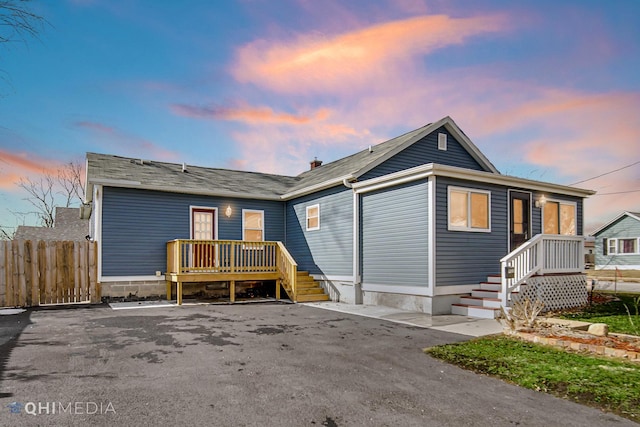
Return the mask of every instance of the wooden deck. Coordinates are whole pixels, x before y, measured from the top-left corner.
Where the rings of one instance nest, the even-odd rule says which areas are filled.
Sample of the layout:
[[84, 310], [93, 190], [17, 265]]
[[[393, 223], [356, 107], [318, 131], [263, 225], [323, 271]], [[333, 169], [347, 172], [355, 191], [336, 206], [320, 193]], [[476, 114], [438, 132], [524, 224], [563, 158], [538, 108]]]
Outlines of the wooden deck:
[[292, 301], [297, 302], [300, 296], [303, 300], [320, 300], [319, 296], [309, 297], [308, 284], [307, 279], [299, 297], [298, 292], [299, 277], [309, 273], [298, 272], [296, 263], [281, 242], [258, 242], [223, 240], [179, 240], [167, 241], [167, 270], [165, 274], [167, 282], [167, 299], [171, 299], [173, 284], [176, 283], [176, 298], [178, 306], [182, 304], [183, 284], [198, 282], [229, 282], [230, 302], [235, 302], [235, 282], [276, 280], [276, 299], [280, 299], [280, 287], [283, 287]]

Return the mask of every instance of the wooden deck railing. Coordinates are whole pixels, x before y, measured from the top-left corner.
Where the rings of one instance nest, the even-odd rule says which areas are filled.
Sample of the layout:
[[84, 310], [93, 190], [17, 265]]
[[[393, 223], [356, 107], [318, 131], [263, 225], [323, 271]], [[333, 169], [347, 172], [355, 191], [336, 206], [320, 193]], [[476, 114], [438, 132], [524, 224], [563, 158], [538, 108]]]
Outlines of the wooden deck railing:
[[277, 266], [282, 275], [282, 280], [285, 286], [285, 289], [290, 289], [291, 295], [290, 295], [294, 302], [297, 302], [297, 264], [286, 248], [281, 242], [277, 242], [278, 247], [277, 260]]
[[579, 236], [547, 235], [541, 234], [536, 236], [501, 259], [502, 288], [500, 294], [501, 303], [506, 308], [511, 298], [511, 293], [518, 290], [519, 286], [532, 276], [537, 274], [570, 273], [582, 272], [584, 265], [584, 238]]
[[181, 275], [202, 273], [211, 274], [213, 279], [216, 274], [273, 273], [279, 273], [286, 289], [291, 290], [294, 295], [290, 295], [295, 301], [297, 264], [284, 245], [280, 242], [269, 241], [257, 242], [226, 240], [192, 240], [178, 239], [167, 242], [167, 273]]

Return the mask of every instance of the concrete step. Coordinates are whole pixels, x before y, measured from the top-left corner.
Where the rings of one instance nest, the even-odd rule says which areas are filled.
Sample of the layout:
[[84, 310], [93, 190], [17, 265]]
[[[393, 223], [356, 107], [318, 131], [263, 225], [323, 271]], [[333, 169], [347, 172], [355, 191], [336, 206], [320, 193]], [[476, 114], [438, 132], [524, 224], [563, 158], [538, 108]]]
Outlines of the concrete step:
[[503, 278], [499, 275], [490, 275], [488, 276], [487, 277], [487, 282], [492, 283], [496, 283], [500, 284], [502, 279]]
[[494, 298], [483, 298], [470, 296], [468, 297], [460, 297], [460, 304], [464, 304], [472, 306], [478, 306], [482, 307], [499, 309], [501, 304], [500, 299]]
[[485, 298], [498, 298], [499, 296], [499, 291], [488, 290], [482, 289], [473, 289], [472, 291], [472, 295], [470, 295], [474, 297]]
[[452, 314], [461, 315], [469, 317], [482, 318], [490, 319], [494, 319], [496, 315], [499, 310], [491, 308], [476, 306], [465, 304], [452, 304], [451, 310]]
[[329, 301], [329, 296], [323, 293], [323, 294], [298, 295], [297, 302], [303, 302], [322, 301]]
[[502, 287], [501, 283], [484, 282], [480, 282], [480, 289], [487, 290], [496, 291], [500, 291]]

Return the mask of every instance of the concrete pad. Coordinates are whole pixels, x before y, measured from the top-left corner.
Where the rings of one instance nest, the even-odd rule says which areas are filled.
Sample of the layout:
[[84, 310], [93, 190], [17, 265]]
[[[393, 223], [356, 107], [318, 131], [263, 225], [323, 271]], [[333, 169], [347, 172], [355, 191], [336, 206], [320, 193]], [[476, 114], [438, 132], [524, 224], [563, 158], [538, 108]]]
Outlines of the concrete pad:
[[494, 319], [479, 319], [455, 315], [432, 315], [424, 313], [408, 311], [384, 306], [364, 305], [357, 305], [338, 302], [314, 302], [303, 304], [307, 306], [351, 314], [393, 322], [416, 327], [432, 329], [475, 337], [500, 333], [502, 332], [502, 325]]
[[0, 309], [0, 315], [12, 315], [21, 313], [26, 311], [25, 309], [15, 308], [11, 308], [7, 309]]
[[109, 306], [114, 310], [138, 309], [147, 308], [151, 308], [172, 307], [177, 305], [175, 302], [163, 300], [158, 301], [145, 301], [129, 302], [125, 302], [109, 303]]

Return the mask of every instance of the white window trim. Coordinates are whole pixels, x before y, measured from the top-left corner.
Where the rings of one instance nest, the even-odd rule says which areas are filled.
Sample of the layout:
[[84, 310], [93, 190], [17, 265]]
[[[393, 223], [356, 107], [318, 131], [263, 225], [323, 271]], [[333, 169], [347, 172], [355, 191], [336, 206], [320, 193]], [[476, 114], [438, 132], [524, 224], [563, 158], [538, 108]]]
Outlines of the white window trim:
[[[306, 231], [312, 231], [319, 230], [320, 228], [320, 205], [318, 204], [314, 204], [316, 205], [311, 205], [306, 207], [306, 216], [305, 221]], [[318, 209], [317, 210], [317, 215], [318, 225], [315, 227], [309, 227], [309, 211], [314, 208]]]
[[[464, 187], [448, 186], [447, 203], [447, 225], [449, 231], [457, 231], [474, 232], [491, 233], [491, 193], [490, 191]], [[488, 228], [474, 228], [470, 226], [465, 227], [453, 226], [451, 224], [451, 191], [465, 192], [468, 193], [467, 214], [468, 223], [471, 224], [471, 204], [470, 197], [471, 193], [484, 194], [488, 195]]]
[[[242, 239], [244, 242], [245, 238], [245, 230], [247, 229], [245, 226], [245, 214], [246, 212], [251, 213], [260, 213], [261, 215], [261, 221], [262, 227], [259, 231], [262, 231], [262, 241], [265, 241], [265, 232], [264, 211], [262, 210], [242, 209]], [[253, 228], [250, 230], [259, 230], [257, 229]]]
[[[575, 232], [572, 236], [578, 236], [578, 217], [577, 204], [576, 202], [557, 199], [547, 199], [546, 202], [554, 202], [560, 205], [569, 205], [573, 206], [576, 224], [575, 225]], [[544, 234], [545, 221], [544, 214], [544, 207], [541, 213], [541, 227]], [[558, 215], [558, 220], [560, 223], [560, 218]], [[560, 233], [559, 233], [556, 235], [565, 235]], [[560, 215], [560, 212], [557, 213]]]
[[[622, 256], [636, 256], [640, 254], [640, 238], [630, 237], [624, 237], [622, 238], [607, 238], [607, 256], [611, 255]], [[631, 252], [625, 253], [619, 251], [619, 240], [632, 240], [634, 239], [636, 240], [636, 252]], [[611, 251], [611, 243], [614, 242], [614, 251]]]

